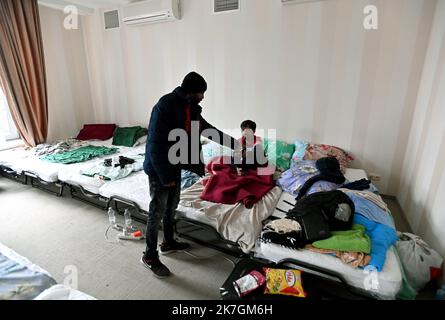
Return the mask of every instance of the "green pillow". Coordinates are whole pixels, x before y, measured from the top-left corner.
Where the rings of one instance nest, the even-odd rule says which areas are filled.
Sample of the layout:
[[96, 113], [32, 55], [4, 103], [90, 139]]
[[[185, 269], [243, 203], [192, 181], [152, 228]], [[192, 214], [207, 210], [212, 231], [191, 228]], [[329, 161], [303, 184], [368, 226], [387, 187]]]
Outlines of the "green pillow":
[[120, 146], [133, 147], [137, 140], [146, 134], [146, 130], [143, 128], [139, 126], [134, 126], [136, 127], [122, 127], [124, 128], [118, 127], [115, 131], [113, 137], [113, 145]]
[[269, 163], [275, 165], [278, 171], [282, 171], [283, 172], [289, 169], [291, 161], [292, 156], [295, 151], [295, 144], [289, 144], [283, 141], [278, 140], [274, 140], [264, 139], [264, 149], [268, 158]]

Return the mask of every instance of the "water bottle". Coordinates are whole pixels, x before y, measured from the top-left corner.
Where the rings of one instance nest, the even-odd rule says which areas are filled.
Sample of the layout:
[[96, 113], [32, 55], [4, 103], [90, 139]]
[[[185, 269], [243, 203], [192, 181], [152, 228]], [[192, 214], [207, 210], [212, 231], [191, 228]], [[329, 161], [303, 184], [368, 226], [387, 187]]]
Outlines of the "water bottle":
[[127, 233], [131, 233], [132, 229], [132, 222], [131, 213], [129, 209], [126, 209], [124, 213], [125, 224], [125, 228], [124, 232]]
[[111, 206], [108, 210], [108, 215], [109, 223], [111, 226], [115, 226], [116, 222], [115, 212]]

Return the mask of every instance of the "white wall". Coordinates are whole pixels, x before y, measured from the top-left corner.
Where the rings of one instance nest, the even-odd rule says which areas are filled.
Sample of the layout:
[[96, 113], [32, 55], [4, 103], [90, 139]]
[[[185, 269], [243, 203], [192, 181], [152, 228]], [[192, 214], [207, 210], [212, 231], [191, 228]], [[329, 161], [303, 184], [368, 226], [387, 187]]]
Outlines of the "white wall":
[[443, 236], [445, 228], [445, 125], [445, 1], [438, 1], [429, 43], [428, 49], [417, 98], [414, 115], [404, 158], [399, 190], [397, 196], [401, 205], [414, 232], [420, 235], [443, 256], [445, 256], [445, 240]]
[[[413, 111], [436, 0], [333, 0], [305, 4], [282, 6], [280, 1], [260, 0], [243, 0], [240, 13], [212, 14], [212, 0], [187, 0], [183, 3], [183, 19], [177, 22], [135, 27], [122, 26], [120, 30], [104, 31], [101, 13], [83, 18], [94, 113], [97, 121], [147, 125], [151, 109], [161, 96], [179, 85], [184, 75], [191, 70], [199, 71], [208, 81], [209, 89], [203, 102], [205, 118], [222, 129], [236, 129], [242, 120], [250, 117], [257, 122], [260, 128], [278, 130], [277, 136], [290, 142], [297, 137], [340, 146], [356, 155], [355, 167], [363, 167], [369, 172], [382, 174], [383, 178], [378, 185], [384, 193], [395, 195]], [[363, 8], [369, 4], [375, 4], [379, 10], [379, 30], [366, 32], [363, 27]]]
[[84, 44], [81, 26], [78, 30], [67, 30], [63, 28], [63, 23], [65, 16], [63, 12], [43, 6], [39, 6], [45, 58], [48, 93], [49, 123], [48, 141], [52, 141], [72, 136], [76, 136], [83, 124], [94, 121], [93, 111]]

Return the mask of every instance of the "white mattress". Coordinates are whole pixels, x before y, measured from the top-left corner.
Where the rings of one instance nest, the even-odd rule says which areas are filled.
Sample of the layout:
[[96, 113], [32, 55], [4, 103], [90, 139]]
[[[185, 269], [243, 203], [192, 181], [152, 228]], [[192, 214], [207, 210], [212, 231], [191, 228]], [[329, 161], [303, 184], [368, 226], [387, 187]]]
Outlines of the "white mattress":
[[144, 171], [140, 171], [131, 175], [123, 179], [105, 183], [99, 190], [99, 194], [104, 197], [109, 198], [116, 196], [135, 202], [141, 209], [148, 212], [149, 205], [150, 199], [148, 178]]
[[[273, 262], [278, 262], [282, 260], [291, 258], [303, 262], [331, 270], [342, 275], [347, 283], [351, 286], [366, 290], [366, 286], [370, 284], [370, 274], [361, 269], [352, 267], [344, 263], [339, 259], [335, 257], [306, 250], [297, 250], [286, 248], [276, 244], [270, 243], [260, 243], [259, 247], [257, 246], [255, 254], [258, 257], [264, 258]], [[397, 294], [401, 290], [403, 281], [401, 269], [398, 259], [393, 251], [393, 246], [388, 252], [386, 262], [382, 271], [377, 273], [378, 289], [369, 291], [372, 294], [382, 299], [395, 299]]]
[[[59, 180], [65, 182], [76, 185], [82, 185], [89, 191], [97, 194], [99, 189], [103, 182], [98, 180], [96, 181], [87, 177], [81, 176], [79, 173], [81, 168], [88, 166], [98, 161], [99, 159], [126, 154], [131, 154], [135, 152], [142, 153], [144, 152], [144, 146], [140, 146], [133, 148], [119, 146], [119, 151], [115, 154], [97, 158], [85, 162], [73, 164], [61, 164], [48, 162], [40, 160], [37, 156], [33, 155], [31, 151], [26, 151], [22, 148], [0, 152], [0, 164], [10, 168], [20, 174], [26, 171], [33, 173], [41, 179], [47, 182], [55, 182]], [[107, 140], [105, 141], [88, 141], [89, 145], [112, 147], [111, 140]]]
[[27, 151], [23, 148], [18, 148], [16, 149], [0, 152], [0, 164], [13, 170], [19, 174], [23, 174], [23, 171], [28, 171], [33, 173], [37, 175], [42, 179], [48, 182], [53, 182], [57, 181], [57, 174], [60, 169], [61, 164], [49, 163], [41, 161], [38, 157], [34, 156], [31, 151]]
[[134, 148], [123, 147], [119, 147], [119, 151], [115, 154], [102, 157], [90, 160], [86, 162], [69, 165], [65, 165], [64, 169], [58, 172], [58, 179], [63, 182], [70, 184], [70, 185], [81, 186], [86, 190], [92, 193], [96, 194], [100, 194], [100, 188], [105, 185], [112, 182], [102, 180], [98, 178], [85, 176], [80, 173], [82, 169], [86, 169], [95, 164], [100, 164], [104, 158], [109, 158], [119, 156], [125, 156], [130, 157], [133, 155], [137, 155], [145, 152], [145, 146], [139, 146]]

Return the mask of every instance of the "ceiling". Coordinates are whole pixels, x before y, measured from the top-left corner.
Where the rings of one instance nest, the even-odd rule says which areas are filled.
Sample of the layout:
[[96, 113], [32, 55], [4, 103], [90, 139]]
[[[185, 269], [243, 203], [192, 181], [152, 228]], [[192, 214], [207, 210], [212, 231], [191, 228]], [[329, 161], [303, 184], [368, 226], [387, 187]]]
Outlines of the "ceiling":
[[74, 4], [78, 4], [86, 7], [97, 8], [107, 7], [116, 5], [120, 5], [125, 4], [130, 2], [134, 2], [135, 1], [123, 0], [70, 0], [66, 2], [70, 2]]
[[90, 14], [94, 13], [95, 9], [102, 8], [108, 8], [121, 5], [127, 4], [127, 3], [140, 1], [142, 0], [39, 0], [39, 4], [43, 5], [57, 9], [63, 10], [66, 6], [71, 5], [76, 5], [78, 8], [80, 14]]

